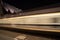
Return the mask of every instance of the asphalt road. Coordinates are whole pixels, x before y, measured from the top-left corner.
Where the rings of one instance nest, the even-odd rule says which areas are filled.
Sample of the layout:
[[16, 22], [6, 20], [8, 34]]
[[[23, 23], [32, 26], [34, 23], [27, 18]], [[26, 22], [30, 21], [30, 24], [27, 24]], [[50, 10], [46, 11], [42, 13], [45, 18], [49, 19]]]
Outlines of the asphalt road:
[[[48, 36], [47, 38], [44, 34], [42, 37], [40, 33], [39, 36], [34, 35], [32, 34], [33, 35], [22, 33], [13, 32], [4, 30], [0, 30], [0, 40], [60, 40], [58, 39], [52, 38], [47, 35]], [[37, 33], [37, 35], [38, 35], [38, 34]]]

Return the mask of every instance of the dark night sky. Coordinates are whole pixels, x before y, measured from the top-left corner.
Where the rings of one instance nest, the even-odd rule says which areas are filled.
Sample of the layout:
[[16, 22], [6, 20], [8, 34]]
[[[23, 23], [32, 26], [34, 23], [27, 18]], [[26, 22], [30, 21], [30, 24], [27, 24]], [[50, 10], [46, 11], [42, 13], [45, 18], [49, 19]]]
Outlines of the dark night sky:
[[47, 0], [2, 0], [5, 2], [15, 6], [16, 7], [23, 9], [30, 9], [38, 7], [40, 7], [53, 4], [59, 3], [59, 1], [57, 0], [49, 0], [51, 1]]

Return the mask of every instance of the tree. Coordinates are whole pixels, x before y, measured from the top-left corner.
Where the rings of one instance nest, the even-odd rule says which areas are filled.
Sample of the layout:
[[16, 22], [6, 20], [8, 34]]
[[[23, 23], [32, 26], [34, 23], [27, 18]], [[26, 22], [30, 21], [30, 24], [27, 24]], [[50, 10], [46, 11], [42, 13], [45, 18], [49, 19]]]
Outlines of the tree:
[[3, 0], [0, 0], [0, 18], [3, 13], [3, 10], [1, 2]]
[[0, 1], [0, 16], [2, 13], [2, 9], [1, 0]]

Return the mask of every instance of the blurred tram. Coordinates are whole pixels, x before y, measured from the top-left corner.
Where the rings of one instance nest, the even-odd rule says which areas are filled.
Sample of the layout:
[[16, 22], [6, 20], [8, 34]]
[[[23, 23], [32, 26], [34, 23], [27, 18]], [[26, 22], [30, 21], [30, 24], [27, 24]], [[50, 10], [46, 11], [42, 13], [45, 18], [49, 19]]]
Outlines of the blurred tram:
[[33, 15], [25, 16], [18, 17], [6, 18], [0, 19], [0, 27], [5, 27], [12, 28], [23, 29], [32, 30], [43, 31], [47, 31], [60, 32], [59, 29], [60, 31], [60, 12], [56, 12], [56, 13], [42, 14]]
[[[25, 29], [25, 30], [35, 30], [35, 31], [50, 31], [50, 32], [60, 32], [60, 5], [59, 5], [60, 3], [57, 3], [56, 5], [54, 4], [55, 5], [45, 6], [40, 8], [44, 8], [44, 9], [35, 10], [35, 9], [31, 11], [27, 11], [26, 12], [22, 10], [14, 7], [12, 5], [6, 4], [5, 7], [2, 8], [5, 9], [5, 11], [9, 10], [10, 11], [10, 14], [13, 14], [11, 18], [11, 15], [9, 15], [8, 13], [9, 13], [9, 12], [7, 13], [6, 16], [3, 17], [0, 19], [0, 27], [6, 27], [6, 28], [17, 28], [17, 29]], [[48, 9], [47, 7], [49, 7]], [[51, 6], [52, 8], [50, 8]], [[8, 8], [6, 9], [6, 8]], [[12, 10], [14, 10], [12, 11]], [[15, 13], [17, 13], [15, 14]], [[6, 5], [7, 5], [7, 6]], [[11, 11], [10, 10], [11, 10]], [[17, 10], [17, 11], [16, 11]], [[8, 15], [7, 14], [8, 14]], [[18, 14], [18, 15], [17, 14]], [[17, 16], [16, 15], [17, 15]]]

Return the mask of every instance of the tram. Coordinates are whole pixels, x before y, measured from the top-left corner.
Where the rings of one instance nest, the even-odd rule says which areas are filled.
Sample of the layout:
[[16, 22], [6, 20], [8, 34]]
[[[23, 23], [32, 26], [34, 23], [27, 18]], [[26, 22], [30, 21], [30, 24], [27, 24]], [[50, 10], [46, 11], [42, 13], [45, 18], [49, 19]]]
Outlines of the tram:
[[[0, 19], [0, 27], [17, 28], [17, 29], [34, 30], [36, 31], [37, 30], [37, 31], [50, 31], [50, 32], [60, 32], [60, 6], [59, 6], [60, 3], [56, 3], [56, 5], [55, 4], [52, 6], [50, 5], [50, 6], [45, 6], [40, 8], [44, 8], [44, 9], [35, 10], [35, 9], [31, 11], [27, 11], [26, 10], [22, 12], [16, 12], [16, 10], [18, 11], [22, 11], [18, 9], [17, 8], [15, 9], [15, 7], [12, 6], [13, 5], [5, 4], [8, 5], [7, 7], [5, 6], [5, 7], [3, 7], [5, 9], [6, 12], [7, 10], [12, 10], [12, 9], [15, 10], [13, 12], [12, 11], [10, 11], [10, 14], [12, 13], [13, 14], [13, 17], [11, 17], [11, 15], [10, 15], [10, 18], [9, 15], [8, 16], [6, 15], [6, 17], [5, 16]], [[17, 13], [18, 15], [17, 16], [15, 16], [16, 14], [15, 13]], [[11, 9], [9, 9], [10, 7], [13, 7]], [[22, 15], [19, 15], [19, 14], [22, 14]], [[9, 7], [8, 9], [7, 7]], [[47, 7], [49, 7], [48, 9]], [[15, 13], [13, 13], [15, 11]], [[18, 14], [18, 13], [20, 13]], [[6, 8], [7, 8], [7, 9]], [[13, 9], [14, 8], [14, 9]], [[8, 13], [7, 13], [8, 14]]]

